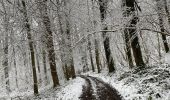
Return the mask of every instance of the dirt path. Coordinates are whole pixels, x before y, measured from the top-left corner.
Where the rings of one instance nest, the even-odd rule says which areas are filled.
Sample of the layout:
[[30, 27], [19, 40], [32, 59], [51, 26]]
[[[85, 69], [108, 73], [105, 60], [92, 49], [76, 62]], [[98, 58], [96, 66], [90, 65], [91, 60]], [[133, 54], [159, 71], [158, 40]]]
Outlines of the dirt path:
[[121, 97], [115, 89], [114, 89], [108, 84], [94, 77], [88, 76], [79, 76], [82, 78], [86, 80], [86, 85], [83, 86], [83, 92], [81, 96], [80, 97], [81, 100], [122, 100]]

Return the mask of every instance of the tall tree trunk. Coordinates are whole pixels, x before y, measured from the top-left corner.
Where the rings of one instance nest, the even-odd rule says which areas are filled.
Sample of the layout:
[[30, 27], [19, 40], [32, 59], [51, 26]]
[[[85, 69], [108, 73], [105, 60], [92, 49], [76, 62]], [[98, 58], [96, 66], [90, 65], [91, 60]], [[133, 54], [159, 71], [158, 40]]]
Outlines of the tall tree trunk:
[[[92, 51], [91, 40], [91, 36], [88, 36], [87, 40], [88, 38], [87, 42], [88, 40], [88, 45], [87, 49], [89, 50], [90, 60], [91, 65], [93, 73], [94, 72], [95, 72], [94, 64], [93, 59]], [[88, 0], [87, 0], [87, 4], [88, 16], [88, 23], [90, 23], [90, 26], [91, 28], [94, 28], [92, 27], [91, 26], [93, 26], [93, 23], [91, 23], [90, 12], [89, 4]], [[88, 29], [87, 31], [89, 31]], [[93, 2], [93, 1], [92, 0], [92, 2]]]
[[[95, 38], [94, 39], [95, 53], [96, 66], [97, 66], [98, 71], [99, 73], [101, 69], [100, 68], [100, 61], [99, 48], [99, 43], [97, 35], [94, 35]], [[95, 16], [94, 12], [95, 14], [95, 9], [93, 8], [95, 8], [94, 4], [94, 0], [92, 0], [92, 12], [93, 16], [92, 25], [94, 30], [96, 27], [96, 21], [94, 17]]]
[[71, 72], [69, 76], [70, 77], [75, 78], [76, 77], [75, 72], [73, 59], [73, 55], [72, 52], [73, 54], [71, 44], [72, 43], [71, 40], [72, 42], [71, 37], [70, 24], [68, 19], [69, 19], [67, 15], [66, 18], [66, 45], [67, 49], [66, 47], [68, 55], [67, 56], [67, 60], [66, 64], [67, 62], [67, 67], [70, 67], [68, 68], [72, 70], [68, 72]]
[[96, 59], [96, 63], [98, 72], [99, 74], [101, 69], [100, 68], [100, 58], [99, 60], [100, 56], [99, 58], [99, 52], [98, 48], [100, 48], [98, 46], [97, 39], [95, 39], [95, 49], [96, 57], [95, 55]]
[[9, 23], [9, 17], [7, 13], [7, 10], [3, 1], [2, 2], [2, 6], [5, 13], [4, 18], [4, 26], [5, 32], [4, 37], [5, 35], [4, 39], [3, 43], [4, 41], [3, 46], [4, 56], [3, 60], [2, 65], [4, 68], [5, 78], [5, 82], [7, 93], [11, 92], [10, 91], [9, 76], [9, 71], [8, 56], [8, 37], [9, 33], [8, 35], [9, 29], [8, 25]]
[[125, 38], [124, 36], [125, 40], [126, 52], [126, 54], [129, 65], [130, 69], [131, 68], [134, 66], [133, 63], [132, 58], [131, 47], [130, 42], [130, 38], [129, 34], [128, 29], [125, 28], [124, 32]]
[[[131, 44], [129, 32], [129, 29], [125, 28], [124, 31], [124, 38], [125, 42], [126, 50], [125, 50], [128, 62], [130, 68], [132, 68], [134, 66], [132, 58], [131, 48]], [[125, 1], [123, 0], [122, 1], [123, 17], [125, 18], [128, 17], [127, 14], [126, 9], [124, 9], [126, 5]], [[124, 26], [127, 27], [129, 26]], [[124, 12], [124, 10], [125, 10], [125, 11]]]
[[94, 71], [95, 73], [95, 69], [94, 66], [92, 53], [91, 44], [90, 37], [88, 37], [88, 48], [90, 56], [90, 60], [93, 73]]
[[14, 59], [13, 63], [14, 61], [15, 74], [16, 87], [18, 88], [18, 76], [17, 78], [18, 75], [16, 63], [16, 59], [15, 48], [13, 46], [13, 53]]
[[17, 90], [19, 88], [18, 83], [18, 71], [17, 66], [16, 62], [17, 64], [16, 57], [15, 45], [16, 47], [15, 42], [15, 38], [16, 40], [13, 28], [11, 31], [11, 35], [10, 36], [11, 38], [10, 42], [12, 47], [12, 51], [13, 59], [12, 58], [13, 62], [12, 60], [13, 64], [15, 71], [14, 69], [15, 73], [15, 76], [14, 74], [15, 77], [14, 76], [15, 79], [15, 83]]
[[[8, 32], [6, 31], [6, 33], [5, 33], [6, 35], [5, 35], [5, 40], [4, 40], [4, 60], [3, 60], [4, 73], [5, 73], [6, 90], [7, 90], [7, 93], [10, 92], [10, 84], [9, 84], [9, 68], [8, 68], [9, 66], [8, 65], [10, 65], [8, 64]], [[8, 30], [8, 29], [7, 29]]]
[[159, 61], [161, 64], [161, 48], [159, 36], [159, 33], [157, 33], [158, 46], [158, 49]]
[[45, 76], [44, 74], [44, 81], [45, 83], [43, 84], [47, 85], [48, 83], [47, 71], [46, 60], [46, 52], [43, 48], [43, 55], [42, 53], [43, 57], [43, 61], [44, 71]]
[[35, 62], [35, 54], [33, 44], [33, 40], [31, 34], [31, 30], [28, 17], [27, 12], [26, 4], [24, 0], [22, 0], [23, 11], [22, 12], [24, 16], [24, 20], [25, 26], [27, 33], [27, 38], [29, 42], [29, 47], [31, 55], [31, 59], [32, 67], [33, 74], [34, 88], [34, 93], [36, 96], [39, 92], [38, 91], [38, 84], [36, 71]]
[[[163, 12], [162, 5], [161, 7], [162, 1], [158, 0], [156, 0], [157, 2], [158, 16], [160, 29], [162, 33], [163, 32], [164, 34], [165, 31], [163, 19], [163, 17], [161, 13]], [[162, 38], [164, 46], [166, 53], [169, 52], [169, 49], [166, 37], [166, 35], [162, 34], [161, 33], [162, 37]]]
[[38, 77], [39, 75], [38, 80], [40, 82], [38, 82], [40, 85], [41, 88], [42, 81], [41, 76], [41, 72], [39, 59], [38, 48], [38, 43], [34, 45], [35, 51], [36, 63], [38, 70]]
[[64, 50], [65, 44], [65, 39], [64, 34], [65, 36], [63, 28], [63, 22], [62, 24], [63, 20], [63, 17], [62, 19], [61, 12], [62, 12], [61, 9], [60, 1], [58, 0], [56, 0], [57, 14], [59, 26], [59, 33], [61, 34], [59, 34], [61, 38], [61, 41], [59, 38], [59, 43], [60, 55], [62, 63], [62, 67], [64, 74], [65, 77], [68, 81], [69, 79], [67, 66], [65, 64], [65, 53], [64, 55], [65, 50], [64, 52], [65, 48]]
[[[109, 70], [109, 72], [111, 72], [115, 71], [114, 64], [115, 66], [114, 61], [111, 53], [110, 44], [110, 39], [106, 34], [106, 32], [102, 32], [102, 33], [104, 40], [104, 46], [106, 57], [107, 62]], [[100, 8], [99, 6], [100, 11], [100, 15], [102, 26], [102, 30], [107, 30], [107, 25], [105, 23], [107, 22], [105, 22], [107, 11], [107, 5], [108, 1], [106, 0], [99, 0], [99, 2]]]
[[51, 23], [48, 15], [47, 6], [47, 0], [37, 0], [38, 6], [39, 6], [39, 10], [40, 10], [44, 26], [45, 26], [45, 32], [46, 30], [45, 35], [46, 40], [45, 41], [47, 48], [49, 63], [51, 71], [52, 78], [53, 82], [53, 87], [57, 87], [55, 86], [59, 85], [59, 81], [57, 73], [56, 65], [55, 58], [56, 60], [55, 55], [55, 53], [53, 40], [53, 36], [52, 32], [50, 28], [51, 28]]
[[[125, 36], [127, 39], [129, 34], [130, 39], [133, 39], [129, 42], [131, 42], [131, 45], [135, 61], [136, 65], [137, 66], [141, 68], [145, 66], [145, 64], [143, 60], [142, 55], [141, 48], [139, 43], [139, 39], [137, 35], [137, 32], [136, 25], [139, 20], [139, 18], [137, 16], [136, 11], [137, 9], [135, 8], [136, 0], [124, 0], [122, 1], [124, 9], [124, 10], [123, 14], [124, 12], [124, 17], [128, 17], [132, 16], [132, 18], [130, 18], [130, 24], [127, 24], [125, 30], [125, 34], [128, 36]], [[130, 52], [128, 53], [130, 64], [128, 65], [132, 65], [131, 61], [132, 57], [131, 59], [130, 54], [131, 56]]]
[[71, 30], [71, 19], [69, 15], [70, 13], [70, 8], [71, 10], [70, 5], [70, 1], [68, 1], [64, 0], [64, 13], [65, 17], [64, 21], [65, 19], [65, 23], [66, 29], [64, 30], [66, 30], [64, 34], [66, 34], [63, 36], [67, 36], [65, 38], [65, 48], [64, 48], [66, 52], [65, 51], [66, 55], [65, 53], [66, 59], [65, 58], [66, 62], [65, 62], [69, 73], [67, 74], [69, 74], [69, 78], [74, 78], [76, 77], [75, 72], [73, 58], [72, 49], [71, 45], [72, 47], [72, 44], [71, 33], [72, 35]]
[[162, 0], [164, 1], [164, 7], [168, 18], [168, 22], [170, 26], [170, 13], [168, 7], [167, 1], [166, 0]]

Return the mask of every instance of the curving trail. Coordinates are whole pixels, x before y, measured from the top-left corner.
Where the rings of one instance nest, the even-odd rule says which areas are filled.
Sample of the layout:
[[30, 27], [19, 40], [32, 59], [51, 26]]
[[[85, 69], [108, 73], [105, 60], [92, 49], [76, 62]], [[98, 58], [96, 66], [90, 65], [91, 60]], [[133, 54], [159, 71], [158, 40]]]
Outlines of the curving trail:
[[80, 97], [79, 96], [80, 100], [122, 100], [121, 96], [118, 93], [115, 89], [114, 89], [108, 84], [94, 77], [88, 76], [79, 76], [82, 78], [86, 80], [86, 84], [83, 87], [83, 92], [81, 96]]

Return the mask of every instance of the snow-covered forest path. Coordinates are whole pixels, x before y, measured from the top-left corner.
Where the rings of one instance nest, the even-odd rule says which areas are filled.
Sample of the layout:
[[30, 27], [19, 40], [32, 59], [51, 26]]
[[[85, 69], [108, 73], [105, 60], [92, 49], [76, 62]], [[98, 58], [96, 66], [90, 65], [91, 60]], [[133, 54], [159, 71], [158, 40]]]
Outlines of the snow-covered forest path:
[[83, 86], [82, 95], [80, 96], [80, 100], [122, 100], [121, 97], [115, 89], [114, 89], [108, 84], [94, 77], [88, 76], [79, 76], [82, 78], [86, 80], [86, 84]]

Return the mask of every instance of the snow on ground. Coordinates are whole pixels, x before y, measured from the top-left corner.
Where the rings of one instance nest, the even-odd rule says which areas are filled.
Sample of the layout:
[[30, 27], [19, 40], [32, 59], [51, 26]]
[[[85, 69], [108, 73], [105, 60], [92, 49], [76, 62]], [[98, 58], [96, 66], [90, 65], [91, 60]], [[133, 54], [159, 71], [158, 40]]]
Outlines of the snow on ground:
[[79, 100], [79, 98], [82, 92], [82, 87], [85, 83], [85, 80], [81, 78], [77, 77], [77, 79], [72, 81], [71, 84], [70, 84], [65, 87], [60, 90], [62, 91], [56, 91], [56, 96], [58, 97], [57, 100]]
[[7, 96], [3, 97], [0, 98], [0, 100], [9, 100], [7, 99], [11, 100], [12, 97], [12, 100], [21, 100], [19, 99], [26, 100], [79, 100], [79, 98], [82, 92], [82, 87], [85, 83], [85, 80], [81, 78], [77, 77], [78, 78], [69, 81], [62, 85], [61, 85], [55, 89], [51, 89], [50, 90], [51, 86], [43, 87], [45, 88], [40, 89], [40, 95], [37, 97], [33, 96], [33, 92], [28, 92], [30, 91], [26, 92], [20, 93], [19, 92], [13, 93]]
[[100, 74], [91, 72], [86, 73], [86, 75], [89, 75], [95, 77], [101, 78], [104, 82], [108, 83], [116, 89], [125, 100], [170, 100], [170, 66], [166, 65], [161, 65], [158, 67], [156, 66], [148, 67], [142, 70], [125, 70], [125, 68], [121, 68], [123, 69], [118, 71], [114, 74], [108, 74], [108, 71], [102, 71]]
[[170, 66], [170, 52], [166, 54], [165, 55], [165, 63], [169, 64]]

